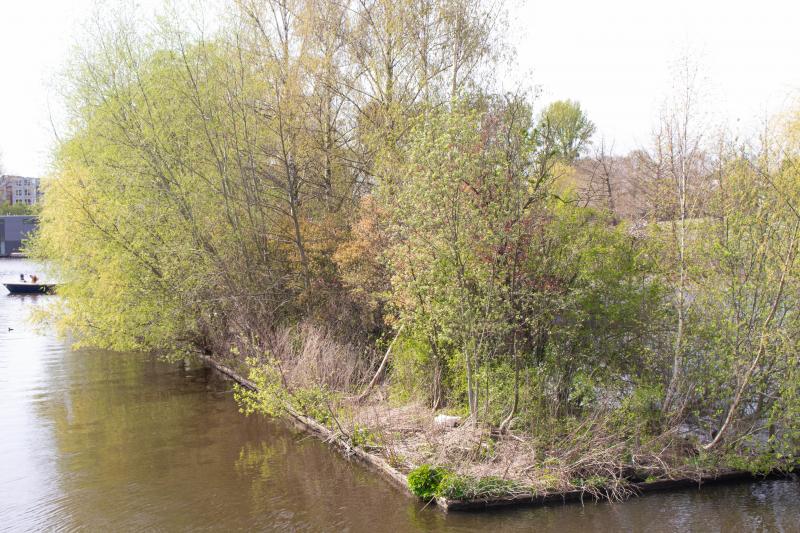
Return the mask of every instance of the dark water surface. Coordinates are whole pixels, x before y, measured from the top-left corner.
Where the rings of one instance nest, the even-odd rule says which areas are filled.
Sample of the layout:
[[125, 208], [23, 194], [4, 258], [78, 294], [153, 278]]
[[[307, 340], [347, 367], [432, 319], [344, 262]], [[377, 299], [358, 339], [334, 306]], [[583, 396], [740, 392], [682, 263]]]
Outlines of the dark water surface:
[[[772, 481], [655, 495], [616, 504], [596, 503], [561, 505], [478, 514], [444, 513], [418, 504], [360, 465], [348, 462], [324, 444], [287, 428], [283, 423], [239, 414], [228, 384], [204, 369], [160, 363], [142, 355], [71, 349], [47, 330], [37, 333], [25, 319], [35, 307], [54, 301], [52, 296], [8, 296], [0, 286], [0, 530], [173, 531], [201, 530], [360, 531], [545, 531], [572, 532], [605, 531], [800, 531], [800, 484], [792, 481]], [[27, 261], [0, 259], [0, 280], [12, 280], [36, 267]]]

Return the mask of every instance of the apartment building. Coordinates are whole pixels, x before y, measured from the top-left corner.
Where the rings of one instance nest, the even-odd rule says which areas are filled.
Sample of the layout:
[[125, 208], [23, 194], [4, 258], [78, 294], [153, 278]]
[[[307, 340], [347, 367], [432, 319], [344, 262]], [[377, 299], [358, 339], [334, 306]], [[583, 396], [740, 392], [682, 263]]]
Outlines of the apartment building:
[[39, 178], [26, 177], [9, 175], [2, 175], [0, 178], [0, 203], [19, 204], [35, 205], [41, 197], [40, 184]]

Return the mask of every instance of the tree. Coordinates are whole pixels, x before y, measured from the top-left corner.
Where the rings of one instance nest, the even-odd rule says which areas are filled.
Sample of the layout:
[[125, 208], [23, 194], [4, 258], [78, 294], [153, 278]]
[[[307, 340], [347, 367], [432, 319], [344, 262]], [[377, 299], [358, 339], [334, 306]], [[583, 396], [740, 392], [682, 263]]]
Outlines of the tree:
[[775, 151], [777, 142], [766, 138], [761, 152], [744, 157], [742, 150], [731, 150], [718, 170], [719, 185], [710, 196], [709, 209], [712, 214], [696, 238], [706, 257], [698, 261], [697, 274], [702, 280], [702, 290], [698, 291], [696, 319], [710, 338], [700, 377], [708, 394], [725, 406], [715, 417], [718, 421], [713, 440], [704, 447], [712, 450], [726, 440], [746, 443], [749, 436], [769, 430], [769, 449], [779, 457], [792, 455], [791, 442], [800, 437], [796, 380], [799, 362], [796, 357], [796, 331], [800, 325], [799, 302], [796, 296], [800, 282], [800, 266], [797, 259], [800, 242], [800, 215], [796, 210], [800, 200], [800, 173], [790, 153], [797, 146], [789, 134], [787, 146]]
[[529, 114], [523, 102], [510, 102], [507, 106], [497, 105], [491, 112], [477, 113], [460, 104], [452, 111], [431, 112], [417, 120], [401, 153], [400, 167], [391, 161], [396, 179], [381, 184], [380, 197], [391, 221], [395, 244], [389, 249], [389, 264], [394, 272], [392, 301], [403, 320], [423, 332], [429, 344], [433, 363], [432, 404], [437, 407], [446, 401], [442, 387], [444, 370], [454, 365], [463, 370], [465, 395], [471, 416], [477, 420], [479, 403], [478, 369], [500, 348], [498, 341], [507, 327], [501, 317], [508, 314], [502, 281], [511, 252], [498, 253], [507, 243], [509, 231], [514, 232], [513, 221], [523, 215], [513, 208], [517, 203], [538, 193], [526, 179], [523, 167], [527, 162], [526, 153], [532, 146], [526, 136]]
[[671, 99], [665, 106], [658, 129], [654, 135], [652, 151], [646, 156], [645, 177], [650, 183], [650, 218], [665, 222], [655, 228], [659, 231], [667, 228], [668, 244], [664, 250], [665, 274], [672, 284], [674, 292], [675, 325], [673, 344], [672, 362], [663, 407], [665, 414], [676, 408], [676, 398], [681, 397], [684, 401], [676, 410], [679, 414], [685, 405], [685, 392], [691, 388], [684, 378], [685, 355], [689, 349], [686, 343], [687, 316], [695, 288], [691, 286], [690, 272], [693, 258], [689, 256], [691, 249], [688, 242], [690, 224], [701, 215], [712, 180], [712, 162], [705, 144], [705, 130], [699, 105], [698, 67], [686, 57], [680, 64], [676, 74], [676, 90]]
[[[84, 53], [76, 56], [70, 99], [73, 133], [58, 150], [58, 176], [51, 187], [63, 195], [46, 204], [39, 250], [71, 277], [73, 310], [63, 317], [85, 334], [84, 341], [136, 347], [165, 344], [224, 348], [232, 336], [258, 331], [263, 344], [279, 324], [315, 319], [350, 338], [381, 334], [379, 318], [366, 325], [352, 317], [372, 316], [381, 305], [352, 289], [339, 267], [360, 262], [337, 262], [334, 253], [345, 242], [362, 239], [355, 226], [361, 200], [377, 180], [374, 161], [378, 152], [395, 150], [391, 140], [402, 136], [405, 122], [418, 114], [423, 93], [440, 104], [451, 87], [447, 71], [445, 2], [369, 2], [354, 6], [321, 6], [317, 0], [234, 1], [235, 14], [211, 35], [174, 17], [164, 17], [146, 33], [134, 18], [97, 21], [97, 31]], [[174, 287], [175, 308], [163, 307], [181, 318], [162, 330], [137, 331], [165, 283]], [[468, 35], [479, 14], [483, 36], [494, 15], [481, 1], [447, 4], [453, 13], [468, 10], [458, 26]], [[466, 85], [489, 52], [485, 46], [464, 46], [457, 55], [459, 88]], [[131, 296], [131, 301], [98, 297], [104, 289], [86, 281], [102, 273], [115, 280], [105, 285]], [[412, 23], [421, 18], [428, 21], [428, 50], [422, 59]], [[92, 249], [66, 250], [67, 236], [80, 233], [91, 235]], [[128, 315], [128, 332], [117, 325]], [[124, 310], [106, 305], [111, 302], [129, 305]], [[136, 277], [153, 287], [148, 294]], [[62, 215], [72, 219], [58, 228]]]
[[586, 150], [596, 129], [594, 123], [590, 120], [582, 109], [579, 103], [571, 100], [560, 100], [550, 104], [541, 112], [537, 126], [537, 140], [545, 152], [554, 154], [568, 163], [572, 163]]
[[[553, 415], [567, 410], [574, 381], [580, 374], [591, 375], [600, 356], [607, 367], [645, 375], [633, 354], [644, 345], [630, 336], [631, 331], [647, 331], [645, 317], [656, 316], [661, 304], [657, 283], [647, 279], [648, 272], [624, 226], [614, 227], [610, 217], [551, 194], [554, 176], [538, 169], [530, 106], [523, 98], [488, 97], [478, 111], [463, 102], [452, 111], [432, 112], [420, 118], [409, 132], [399, 160], [387, 162], [397, 179], [380, 184], [379, 200], [390, 221], [389, 269], [393, 274], [390, 302], [404, 324], [423, 335], [429, 347], [432, 405], [437, 406], [447, 401], [458, 403], [462, 393], [473, 420], [492, 418], [505, 430], [520, 410], [520, 382], [534, 371], [549, 381], [555, 393], [541, 403], [556, 406]], [[496, 396], [498, 390], [509, 390], [511, 399]]]

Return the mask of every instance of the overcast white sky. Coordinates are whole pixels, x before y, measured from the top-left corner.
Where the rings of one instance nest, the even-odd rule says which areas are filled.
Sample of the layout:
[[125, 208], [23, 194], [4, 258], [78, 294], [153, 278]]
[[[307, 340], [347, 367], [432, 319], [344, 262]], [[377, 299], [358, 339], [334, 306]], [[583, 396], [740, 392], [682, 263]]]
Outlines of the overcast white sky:
[[[687, 53], [697, 58], [707, 78], [714, 108], [723, 120], [744, 130], [756, 127], [768, 114], [785, 109], [800, 90], [800, 1], [782, 0], [739, 1], [683, 0], [607, 0], [603, 1], [517, 0], [510, 17], [513, 29], [509, 37], [517, 48], [520, 73], [529, 74], [525, 83], [542, 87], [541, 103], [564, 98], [578, 99], [599, 128], [598, 132], [620, 152], [646, 144], [661, 103], [671, 88], [670, 65]], [[90, 13], [95, 0], [40, 0], [36, 1], [0, 0], [0, 160], [6, 172], [37, 177], [47, 172], [53, 136], [49, 118], [51, 108], [57, 116], [61, 99], [54, 89], [54, 78], [79, 34], [80, 24]], [[152, 10], [162, 0], [138, 0], [145, 9]]]

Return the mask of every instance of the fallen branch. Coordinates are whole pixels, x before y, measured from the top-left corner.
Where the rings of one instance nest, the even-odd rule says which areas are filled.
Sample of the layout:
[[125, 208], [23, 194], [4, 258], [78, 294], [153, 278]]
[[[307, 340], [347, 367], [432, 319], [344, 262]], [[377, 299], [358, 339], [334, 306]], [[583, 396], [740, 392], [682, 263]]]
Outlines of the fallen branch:
[[361, 403], [367, 398], [379, 380], [386, 368], [391, 350], [401, 333], [404, 327], [404, 323], [398, 330], [394, 338], [390, 343], [384, 356], [374, 376], [364, 391], [357, 397], [356, 402]]

